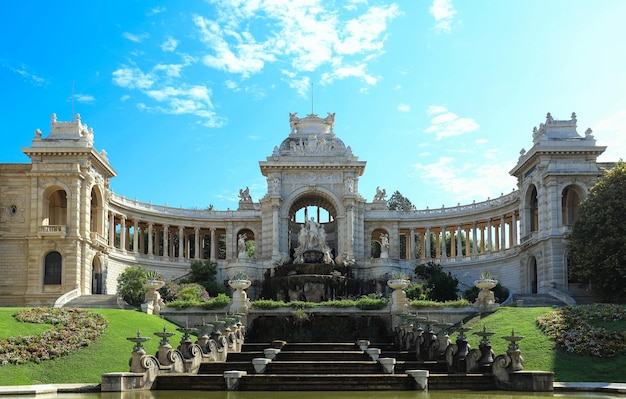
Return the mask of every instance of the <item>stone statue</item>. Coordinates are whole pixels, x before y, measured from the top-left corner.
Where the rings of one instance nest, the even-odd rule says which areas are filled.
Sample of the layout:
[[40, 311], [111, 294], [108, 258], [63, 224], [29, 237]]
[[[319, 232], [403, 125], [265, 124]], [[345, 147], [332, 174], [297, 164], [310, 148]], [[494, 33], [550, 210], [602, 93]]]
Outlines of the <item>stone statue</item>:
[[390, 257], [388, 252], [390, 247], [389, 238], [388, 234], [381, 233], [380, 235], [381, 247], [381, 251], [380, 258], [386, 258]]
[[382, 191], [379, 186], [377, 186], [376, 191], [376, 193], [374, 197], [374, 201], [385, 201], [386, 193], [386, 189], [382, 189]]
[[238, 235], [238, 258], [246, 258], [246, 252], [245, 254], [247, 234], [243, 233]]
[[295, 133], [296, 130], [300, 121], [300, 120], [297, 115], [297, 111], [296, 113], [289, 113], [289, 119], [290, 123], [291, 133]]
[[331, 249], [326, 244], [326, 233], [324, 227], [312, 217], [304, 222], [298, 234], [298, 247], [295, 248], [294, 259], [294, 263], [304, 263], [304, 253], [307, 251], [316, 251], [323, 254], [324, 263], [334, 263], [331, 254]]
[[330, 133], [334, 133], [335, 114], [336, 113], [332, 113], [328, 112], [328, 116], [324, 119], [325, 123], [329, 125], [330, 127]]
[[248, 202], [252, 202], [251, 197], [249, 193], [249, 188], [247, 187], [246, 186], [245, 190], [240, 189], [239, 191], [239, 195], [240, 201]]

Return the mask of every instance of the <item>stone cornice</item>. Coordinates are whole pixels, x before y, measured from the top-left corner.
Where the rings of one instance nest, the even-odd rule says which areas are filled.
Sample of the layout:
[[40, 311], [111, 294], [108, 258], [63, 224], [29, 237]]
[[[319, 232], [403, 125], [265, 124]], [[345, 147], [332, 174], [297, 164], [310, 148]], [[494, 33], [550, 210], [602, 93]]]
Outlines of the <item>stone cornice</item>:
[[31, 148], [23, 148], [22, 151], [33, 160], [33, 158], [40, 157], [74, 158], [77, 157], [87, 157], [106, 178], [116, 177], [117, 173], [103, 157], [101, 154], [91, 147], [85, 148]]
[[606, 148], [605, 146], [581, 147], [575, 148], [563, 146], [558, 147], [538, 148], [538, 146], [533, 146], [530, 151], [521, 156], [516, 166], [508, 172], [509, 174], [516, 177], [520, 177], [516, 174], [522, 173], [522, 171], [537, 161], [537, 159], [545, 155], [571, 155], [575, 154], [586, 155], [593, 155], [598, 156], [604, 152]]

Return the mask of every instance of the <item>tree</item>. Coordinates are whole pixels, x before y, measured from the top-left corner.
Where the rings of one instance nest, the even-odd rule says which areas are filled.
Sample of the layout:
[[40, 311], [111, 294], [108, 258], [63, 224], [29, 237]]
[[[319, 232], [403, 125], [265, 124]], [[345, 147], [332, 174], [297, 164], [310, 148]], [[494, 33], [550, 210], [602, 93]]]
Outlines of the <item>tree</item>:
[[416, 208], [411, 202], [408, 198], [404, 197], [397, 189], [387, 201], [387, 205], [389, 210], [410, 211], [416, 210]]
[[626, 218], [626, 164], [620, 161], [611, 169], [591, 188], [588, 196], [579, 206], [578, 219], [574, 222], [572, 233], [568, 242], [569, 253], [568, 258], [570, 276], [577, 279], [584, 284], [590, 284], [593, 291], [607, 301], [618, 301], [626, 298]]
[[220, 293], [227, 293], [228, 291], [225, 285], [216, 281], [217, 271], [217, 263], [207, 259], [206, 261], [196, 260], [192, 261], [190, 265], [190, 272], [188, 277], [180, 282], [183, 283], [196, 283], [202, 285], [212, 297], [216, 296]]
[[143, 286], [143, 284], [148, 278], [147, 270], [140, 266], [137, 267], [128, 267], [118, 276], [117, 283], [117, 292], [127, 303], [133, 306], [139, 306], [143, 303], [146, 292], [146, 290]]

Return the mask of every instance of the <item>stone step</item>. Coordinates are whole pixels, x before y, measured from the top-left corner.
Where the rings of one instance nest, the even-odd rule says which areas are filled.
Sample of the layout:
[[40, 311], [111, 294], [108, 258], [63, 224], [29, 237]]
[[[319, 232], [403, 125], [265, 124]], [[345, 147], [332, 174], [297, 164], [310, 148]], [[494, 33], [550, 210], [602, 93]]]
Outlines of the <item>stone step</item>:
[[513, 294], [513, 303], [517, 307], [521, 300], [521, 307], [534, 307], [557, 306], [565, 306], [566, 304], [559, 300], [547, 294]]
[[95, 295], [83, 295], [75, 298], [63, 305], [63, 307], [84, 308], [103, 308], [122, 309], [126, 308], [127, 304], [120, 298], [114, 295], [93, 294]]

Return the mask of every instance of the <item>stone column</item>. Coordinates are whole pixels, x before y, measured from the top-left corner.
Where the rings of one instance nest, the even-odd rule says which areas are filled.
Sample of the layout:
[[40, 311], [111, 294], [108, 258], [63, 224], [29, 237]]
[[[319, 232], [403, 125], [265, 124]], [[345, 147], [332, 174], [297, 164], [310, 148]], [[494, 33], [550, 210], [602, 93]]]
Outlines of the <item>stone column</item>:
[[165, 258], [169, 258], [169, 252], [170, 254], [169, 247], [169, 225], [165, 224], [164, 226], [163, 224], [163, 257]]
[[414, 259], [416, 258], [415, 249], [415, 230], [416, 229], [412, 228], [410, 230], [410, 246], [408, 259]]
[[447, 258], [447, 254], [446, 237], [446, 227], [444, 224], [441, 228], [441, 246], [440, 244], [441, 250], [440, 259], [442, 259]]
[[487, 222], [487, 228], [486, 226], [487, 232], [487, 251], [490, 255], [493, 249], [492, 242], [492, 228], [491, 219], [488, 219]]
[[199, 227], [195, 227], [194, 230], [194, 257], [195, 259], [199, 259], [201, 258], [200, 253], [200, 243], [199, 239], [200, 229]]
[[115, 216], [113, 212], [110, 212], [109, 219], [109, 246], [113, 248], [115, 247]]
[[425, 250], [424, 258], [429, 260], [432, 259], [431, 256], [431, 237], [430, 226], [427, 226], [426, 229], [425, 233], [424, 238], [425, 243], [423, 247]]
[[154, 255], [153, 246], [153, 222], [149, 222], [148, 225], [148, 256], [152, 259]]
[[463, 254], [462, 243], [462, 229], [460, 224], [458, 224], [457, 227], [457, 238], [456, 236], [457, 253], [456, 251], [457, 258], [462, 258]]
[[280, 241], [279, 234], [279, 209], [280, 205], [278, 199], [272, 199], [272, 258], [277, 258], [279, 255], [279, 245]]
[[121, 218], [120, 233], [120, 250], [125, 251], [126, 251], [126, 216], [122, 214]]
[[216, 233], [215, 235], [216, 229], [214, 228], [210, 228], [210, 261], [215, 262], [216, 260]]
[[184, 226], [179, 226], [178, 239], [178, 247], [179, 251], [178, 256], [178, 261], [184, 261]]
[[136, 255], [139, 251], [139, 220], [135, 218], [133, 226], [133, 251]]
[[505, 219], [504, 215], [501, 215], [500, 220], [500, 229], [501, 233], [500, 240], [500, 251], [504, 251], [506, 248], [506, 226]]
[[477, 225], [476, 221], [472, 221], [472, 236], [473, 240], [472, 245], [472, 256], [476, 256], [478, 252], [478, 247], [477, 249], [478, 244], [477, 233]]
[[512, 213], [511, 220], [512, 233], [511, 234], [512, 239], [511, 240], [511, 246], [513, 247], [518, 245], [518, 233], [516, 216], [515, 209]]

